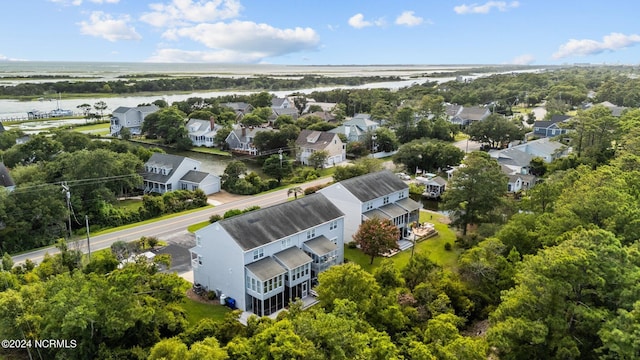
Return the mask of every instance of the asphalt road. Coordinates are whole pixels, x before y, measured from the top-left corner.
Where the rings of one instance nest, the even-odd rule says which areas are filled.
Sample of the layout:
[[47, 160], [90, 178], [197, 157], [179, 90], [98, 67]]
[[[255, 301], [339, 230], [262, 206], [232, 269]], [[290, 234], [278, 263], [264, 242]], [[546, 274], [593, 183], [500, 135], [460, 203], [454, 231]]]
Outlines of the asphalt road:
[[[192, 213], [133, 227], [127, 229], [90, 237], [90, 246], [92, 251], [108, 248], [116, 241], [131, 241], [136, 240], [143, 236], [153, 236], [162, 240], [171, 238], [186, 231], [187, 226], [208, 220], [211, 215], [217, 214], [222, 215], [230, 209], [244, 209], [255, 205], [265, 207], [288, 201], [288, 189], [284, 189], [273, 192], [255, 196], [251, 196]], [[27, 258], [39, 264], [46, 253], [55, 254], [60, 251], [52, 245], [51, 247], [41, 249], [18, 255], [12, 257], [15, 264], [23, 263]], [[303, 189], [312, 186], [332, 181], [332, 178], [323, 178], [300, 185]], [[87, 254], [88, 249], [86, 238], [77, 240], [77, 247]], [[76, 241], [68, 247], [74, 248]]]

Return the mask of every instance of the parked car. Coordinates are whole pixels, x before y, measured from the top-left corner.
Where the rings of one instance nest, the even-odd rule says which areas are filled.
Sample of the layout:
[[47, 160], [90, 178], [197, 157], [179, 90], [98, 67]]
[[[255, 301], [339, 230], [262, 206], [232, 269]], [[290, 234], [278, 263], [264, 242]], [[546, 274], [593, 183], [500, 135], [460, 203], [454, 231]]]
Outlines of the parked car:
[[410, 180], [411, 178], [410, 176], [406, 174], [401, 172], [396, 174], [400, 179], [405, 180]]

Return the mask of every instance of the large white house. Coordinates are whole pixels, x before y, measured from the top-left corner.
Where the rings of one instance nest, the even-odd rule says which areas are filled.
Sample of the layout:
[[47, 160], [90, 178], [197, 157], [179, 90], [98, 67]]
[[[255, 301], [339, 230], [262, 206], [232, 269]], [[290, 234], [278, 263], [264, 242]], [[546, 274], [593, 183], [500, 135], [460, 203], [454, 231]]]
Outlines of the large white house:
[[344, 214], [322, 194], [313, 194], [300, 199], [249, 212], [216, 222], [195, 232], [196, 246], [190, 249], [195, 283], [233, 300], [237, 308], [261, 316], [270, 315], [282, 309], [294, 299], [308, 297], [313, 278], [331, 266], [343, 263]]
[[186, 157], [168, 154], [154, 153], [151, 157], [145, 164], [145, 168], [143, 174], [144, 193], [153, 192], [162, 194], [170, 191], [179, 190], [193, 190], [200, 189], [207, 195], [220, 191], [220, 177], [205, 172], [199, 171], [201, 162]]
[[194, 146], [198, 146], [213, 147], [216, 145], [215, 138], [217, 131], [222, 127], [214, 122], [216, 121], [212, 118], [210, 120], [194, 119], [189, 119], [189, 120], [186, 126], [189, 138]]
[[[390, 219], [400, 230], [400, 240], [408, 236], [411, 223], [418, 221], [421, 204], [409, 198], [409, 186], [390, 171], [386, 170], [356, 177], [342, 181], [319, 190], [324, 195], [345, 214], [345, 241], [350, 242], [363, 220], [375, 217]], [[398, 245], [403, 249], [404, 241]]]
[[126, 107], [122, 106], [115, 109], [112, 114], [110, 129], [111, 136], [119, 136], [120, 132], [123, 128], [128, 128], [133, 135], [140, 135], [142, 127], [145, 117], [159, 110], [159, 107], [155, 105], [148, 105], [150, 106]]

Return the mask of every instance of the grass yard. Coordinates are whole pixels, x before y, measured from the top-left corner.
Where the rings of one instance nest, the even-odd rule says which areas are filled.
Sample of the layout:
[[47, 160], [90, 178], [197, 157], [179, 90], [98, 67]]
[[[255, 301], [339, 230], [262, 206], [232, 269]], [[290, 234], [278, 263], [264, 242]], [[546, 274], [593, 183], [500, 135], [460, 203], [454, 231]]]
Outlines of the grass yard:
[[216, 148], [200, 147], [194, 147], [189, 150], [191, 151], [201, 153], [218, 155], [223, 156], [231, 156], [233, 155], [229, 152], [220, 150]]
[[[457, 266], [457, 259], [460, 251], [455, 244], [455, 232], [449, 228], [446, 222], [446, 217], [442, 214], [424, 211], [420, 211], [420, 222], [430, 222], [435, 224], [435, 227], [439, 234], [436, 236], [417, 243], [414, 253], [426, 253], [431, 260], [437, 264], [449, 269], [455, 270]], [[351, 261], [356, 263], [368, 272], [372, 272], [386, 257], [375, 257], [373, 264], [370, 264], [370, 257], [361, 252], [359, 249], [352, 249], [345, 246], [345, 257]], [[397, 268], [401, 269], [407, 265], [411, 257], [411, 248], [391, 257]], [[449, 251], [444, 249], [445, 243], [451, 243], [453, 249]]]
[[192, 300], [186, 297], [182, 304], [181, 304], [185, 311], [187, 320], [188, 320], [190, 326], [197, 324], [201, 320], [206, 318], [210, 318], [214, 320], [219, 321], [223, 319], [226, 313], [227, 313], [231, 310], [225, 306], [216, 304], [215, 305], [202, 303]]
[[195, 231], [205, 227], [211, 223], [207, 220], [208, 221], [205, 221], [188, 226], [187, 229], [190, 233], [194, 233]]
[[128, 199], [124, 200], [121, 200], [116, 203], [115, 207], [128, 210], [134, 211], [138, 211], [139, 209], [143, 204], [141, 199]]

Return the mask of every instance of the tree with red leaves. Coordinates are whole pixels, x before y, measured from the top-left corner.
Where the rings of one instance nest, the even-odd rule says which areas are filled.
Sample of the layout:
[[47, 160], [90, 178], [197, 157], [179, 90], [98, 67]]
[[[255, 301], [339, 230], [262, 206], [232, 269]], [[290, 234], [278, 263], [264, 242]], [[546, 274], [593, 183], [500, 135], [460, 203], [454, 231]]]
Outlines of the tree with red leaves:
[[388, 251], [397, 249], [397, 242], [399, 235], [399, 230], [390, 219], [380, 219], [374, 217], [363, 222], [360, 226], [357, 232], [353, 235], [353, 239], [359, 246], [363, 252], [371, 257], [371, 265], [373, 262], [375, 257]]

